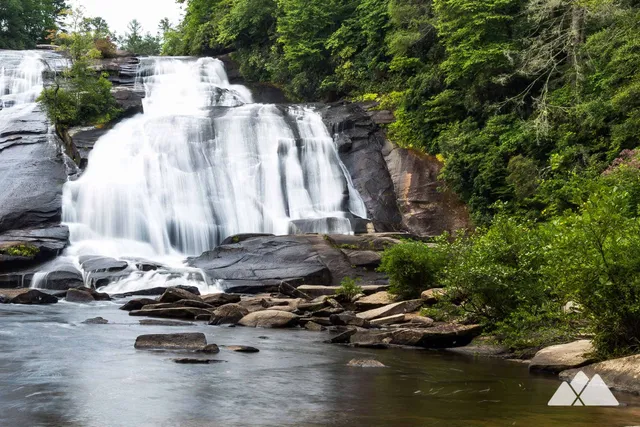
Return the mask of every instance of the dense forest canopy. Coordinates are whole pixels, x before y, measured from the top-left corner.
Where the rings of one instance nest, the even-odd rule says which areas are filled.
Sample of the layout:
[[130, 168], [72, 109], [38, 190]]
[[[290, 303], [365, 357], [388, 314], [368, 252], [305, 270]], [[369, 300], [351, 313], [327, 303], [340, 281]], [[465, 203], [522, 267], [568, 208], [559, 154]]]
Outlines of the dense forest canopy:
[[331, 100], [343, 97], [381, 101], [381, 107], [395, 110], [397, 121], [389, 127], [389, 135], [397, 144], [440, 155], [446, 164], [443, 174], [447, 183], [465, 199], [479, 224], [486, 223], [500, 210], [535, 219], [547, 219], [568, 209], [576, 209], [587, 195], [583, 180], [590, 180], [606, 169], [622, 150], [635, 148], [640, 130], [640, 79], [636, 71], [640, 66], [640, 2], [628, 0], [186, 0], [186, 16], [178, 28], [168, 30], [163, 53], [197, 55], [233, 52], [245, 78], [272, 82], [283, 87], [292, 98], [300, 100]]
[[45, 43], [48, 35], [57, 28], [63, 11], [67, 8], [66, 0], [1, 0], [0, 5], [0, 49], [20, 49], [33, 48], [39, 43]]

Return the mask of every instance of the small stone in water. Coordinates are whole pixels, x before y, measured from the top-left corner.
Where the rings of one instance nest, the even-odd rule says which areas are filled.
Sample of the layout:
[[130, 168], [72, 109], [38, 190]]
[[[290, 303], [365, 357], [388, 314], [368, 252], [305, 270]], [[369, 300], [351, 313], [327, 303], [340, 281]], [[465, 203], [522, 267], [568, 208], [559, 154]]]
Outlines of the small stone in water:
[[246, 346], [232, 345], [230, 346], [226, 346], [226, 349], [229, 350], [237, 352], [250, 353], [256, 353], [260, 350], [254, 347]]
[[108, 324], [109, 322], [108, 320], [101, 317], [98, 317], [94, 318], [88, 319], [82, 322], [84, 324]]
[[376, 360], [357, 359], [353, 359], [346, 365], [349, 366], [353, 367], [372, 368], [379, 368], [386, 367], [385, 365], [380, 362]]
[[180, 358], [178, 359], [173, 359], [174, 362], [180, 364], [204, 364], [219, 363], [223, 363], [227, 361], [222, 360], [211, 359], [207, 359], [185, 358]]

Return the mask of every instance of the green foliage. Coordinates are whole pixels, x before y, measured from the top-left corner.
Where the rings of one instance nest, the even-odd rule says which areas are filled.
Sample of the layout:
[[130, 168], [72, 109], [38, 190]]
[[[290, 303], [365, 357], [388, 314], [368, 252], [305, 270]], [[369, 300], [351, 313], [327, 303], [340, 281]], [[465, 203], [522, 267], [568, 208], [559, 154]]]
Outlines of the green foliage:
[[545, 272], [555, 283], [582, 307], [585, 315], [589, 318], [597, 353], [602, 357], [619, 356], [640, 352], [640, 223], [630, 209], [630, 194], [617, 187], [601, 186], [582, 207], [580, 214], [570, 214], [556, 220], [549, 225], [556, 237], [549, 254], [549, 264]]
[[111, 92], [112, 85], [106, 74], [98, 75], [92, 67], [94, 60], [101, 57], [102, 54], [95, 41], [101, 41], [103, 34], [87, 25], [87, 21], [80, 12], [76, 12], [72, 17], [74, 24], [71, 32], [58, 34], [57, 39], [62, 49], [66, 51], [72, 62], [71, 66], [55, 78], [53, 83], [44, 89], [38, 99], [51, 122], [62, 128], [78, 125], [98, 125], [107, 123], [117, 117], [121, 113]]
[[31, 257], [35, 256], [39, 253], [39, 249], [35, 246], [28, 244], [18, 244], [20, 245], [15, 245], [7, 247], [0, 248], [0, 253], [5, 254], [9, 256], [24, 257]]
[[[137, 55], [144, 55], [151, 56], [160, 54], [162, 46], [160, 37], [151, 35], [150, 33], [143, 34], [141, 24], [135, 19], [128, 23], [128, 31], [125, 35], [122, 41], [122, 49]], [[168, 27], [165, 30], [170, 31]]]
[[451, 298], [464, 298], [462, 308], [472, 316], [488, 325], [504, 320], [521, 306], [539, 306], [550, 297], [550, 292], [541, 272], [545, 259], [546, 235], [539, 233], [533, 224], [522, 224], [514, 219], [500, 215], [496, 217], [491, 227], [486, 230], [479, 230], [472, 236], [459, 238], [449, 246], [450, 259], [442, 274], [442, 282], [448, 290]]
[[354, 279], [349, 277], [345, 277], [341, 282], [341, 286], [336, 290], [336, 295], [343, 296], [346, 300], [350, 300], [357, 295], [362, 293], [362, 288], [363, 287], [359, 286], [360, 279]]
[[37, 43], [45, 43], [50, 32], [55, 31], [58, 27], [60, 16], [67, 7], [65, 0], [1, 0], [0, 5], [0, 49], [21, 49], [34, 48]]
[[548, 303], [541, 306], [520, 306], [503, 320], [497, 323], [493, 332], [498, 340], [502, 344], [518, 355], [522, 352], [527, 352], [527, 356], [532, 356], [533, 351], [548, 346], [572, 341], [577, 337], [582, 326], [575, 315], [564, 314], [560, 306], [554, 303]]
[[386, 249], [383, 253], [379, 271], [386, 273], [389, 277], [390, 286], [389, 291], [404, 299], [419, 297], [422, 291], [435, 287], [438, 283], [437, 275], [443, 264], [445, 254], [437, 248], [433, 248], [423, 242], [406, 242]]

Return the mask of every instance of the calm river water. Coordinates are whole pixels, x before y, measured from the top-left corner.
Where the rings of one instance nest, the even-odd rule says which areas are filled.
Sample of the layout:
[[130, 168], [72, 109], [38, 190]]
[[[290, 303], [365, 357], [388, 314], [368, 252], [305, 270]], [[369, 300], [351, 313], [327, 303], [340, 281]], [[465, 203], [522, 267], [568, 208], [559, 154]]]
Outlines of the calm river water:
[[[65, 302], [50, 306], [0, 306], [0, 426], [155, 426], [546, 426], [623, 426], [640, 425], [640, 398], [617, 394], [624, 406], [620, 408], [550, 408], [546, 404], [560, 383], [557, 379], [529, 376], [526, 365], [500, 360], [412, 350], [366, 350], [323, 344], [326, 334], [318, 332], [218, 327], [203, 325], [176, 327], [139, 325], [138, 320], [117, 309], [120, 304], [106, 302], [84, 306]], [[170, 360], [175, 354], [134, 350], [135, 337], [147, 333], [167, 333], [204, 331], [208, 340], [219, 345], [253, 345], [261, 350], [255, 354], [233, 353], [224, 349], [213, 357], [227, 362], [207, 365], [179, 365]], [[351, 368], [345, 365], [353, 358], [375, 358], [389, 367], [380, 369]], [[106, 325], [87, 325], [80, 322], [100, 315], [113, 323]]]

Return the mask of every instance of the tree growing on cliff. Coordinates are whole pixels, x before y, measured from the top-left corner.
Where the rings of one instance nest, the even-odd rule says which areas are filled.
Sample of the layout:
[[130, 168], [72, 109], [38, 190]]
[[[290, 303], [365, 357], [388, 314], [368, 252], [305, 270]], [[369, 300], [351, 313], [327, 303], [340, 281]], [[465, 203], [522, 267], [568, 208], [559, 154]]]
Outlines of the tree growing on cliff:
[[116, 117], [120, 112], [114, 98], [111, 93], [111, 84], [104, 74], [98, 74], [92, 67], [96, 59], [102, 58], [102, 53], [96, 46], [96, 34], [92, 28], [86, 25], [87, 21], [83, 14], [82, 10], [75, 10], [70, 17], [69, 32], [58, 34], [57, 40], [70, 59], [70, 66], [60, 74], [55, 76], [52, 83], [45, 88], [38, 99], [51, 122], [55, 124], [59, 131], [75, 125], [104, 124]]

